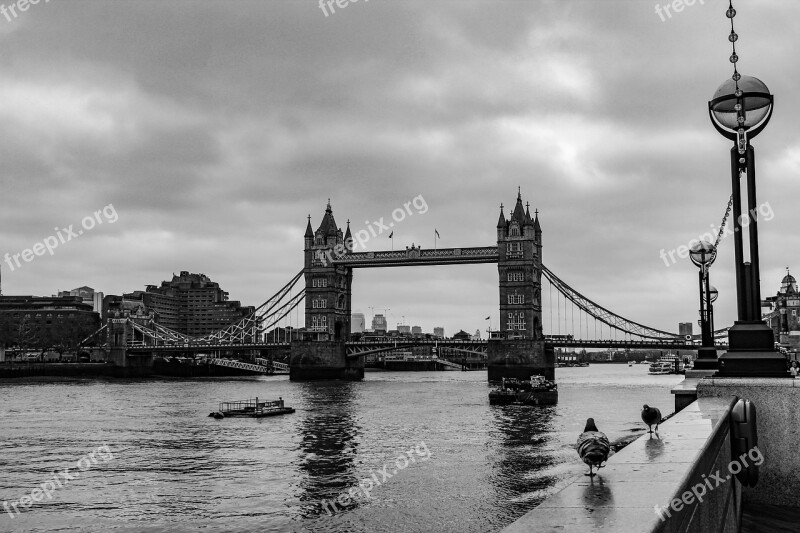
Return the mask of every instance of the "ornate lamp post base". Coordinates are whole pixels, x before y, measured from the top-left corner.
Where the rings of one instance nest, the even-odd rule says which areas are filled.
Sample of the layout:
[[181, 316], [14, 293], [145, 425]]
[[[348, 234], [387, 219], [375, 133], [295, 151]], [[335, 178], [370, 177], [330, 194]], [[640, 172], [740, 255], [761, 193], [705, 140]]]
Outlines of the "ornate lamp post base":
[[694, 370], [717, 370], [719, 367], [716, 348], [712, 347], [700, 347], [697, 352], [698, 352], [697, 358], [695, 359], [693, 367]]
[[774, 349], [774, 338], [772, 329], [762, 321], [736, 321], [734, 326], [728, 331], [730, 350], [719, 358], [719, 369], [715, 377], [788, 377], [785, 357]]

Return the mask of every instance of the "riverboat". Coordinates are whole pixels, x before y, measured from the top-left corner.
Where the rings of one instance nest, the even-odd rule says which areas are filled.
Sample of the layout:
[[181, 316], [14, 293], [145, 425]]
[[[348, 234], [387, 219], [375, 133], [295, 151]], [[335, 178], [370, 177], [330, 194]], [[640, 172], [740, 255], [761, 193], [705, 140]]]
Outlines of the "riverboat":
[[670, 374], [679, 374], [684, 372], [684, 365], [677, 355], [669, 354], [661, 357], [655, 362], [651, 364], [648, 373], [653, 375]]

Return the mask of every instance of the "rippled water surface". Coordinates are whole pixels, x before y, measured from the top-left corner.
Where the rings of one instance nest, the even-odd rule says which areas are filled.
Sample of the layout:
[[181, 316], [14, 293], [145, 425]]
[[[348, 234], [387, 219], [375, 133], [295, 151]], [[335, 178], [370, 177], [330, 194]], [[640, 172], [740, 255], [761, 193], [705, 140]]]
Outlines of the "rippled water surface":
[[[585, 470], [572, 446], [590, 415], [612, 440], [643, 430], [638, 414], [643, 403], [660, 406], [665, 415], [673, 410], [671, 389], [683, 376], [648, 376], [646, 365], [601, 365], [556, 369], [561, 399], [556, 407], [489, 406], [486, 372], [368, 372], [363, 382], [292, 383], [286, 376], [191, 380], [89, 380], [52, 382], [0, 381], [0, 531], [136, 531], [482, 532], [500, 530]], [[257, 397], [269, 399], [283, 398], [297, 413], [266, 419], [232, 418], [221, 420], [206, 417], [222, 401]], [[11, 519], [2, 502], [16, 502], [66, 467], [73, 477], [42, 500]], [[331, 515], [322, 510], [322, 501], [337, 498], [368, 478], [381, 480], [383, 466], [392, 477], [370, 491], [372, 496]], [[82, 472], [75, 463], [105, 443], [114, 457], [98, 458]], [[404, 469], [397, 456], [425, 443]]]

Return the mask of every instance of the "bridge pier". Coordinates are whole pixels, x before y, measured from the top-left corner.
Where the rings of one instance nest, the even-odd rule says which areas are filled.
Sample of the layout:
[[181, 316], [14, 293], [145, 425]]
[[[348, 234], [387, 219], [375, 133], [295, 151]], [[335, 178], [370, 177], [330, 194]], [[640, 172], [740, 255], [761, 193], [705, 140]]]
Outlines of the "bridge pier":
[[364, 358], [360, 356], [350, 358], [346, 356], [346, 342], [339, 341], [291, 340], [290, 369], [290, 381], [340, 380], [357, 381], [364, 379]]
[[143, 377], [152, 374], [153, 370], [153, 358], [152, 353], [138, 354], [130, 354], [127, 348], [127, 342], [132, 336], [133, 332], [128, 322], [128, 319], [110, 319], [108, 324], [109, 354], [109, 359], [113, 362], [117, 369], [114, 373], [119, 377]]
[[528, 380], [533, 375], [542, 375], [548, 380], [555, 380], [555, 355], [553, 346], [547, 345], [543, 339], [490, 339], [487, 346], [488, 364], [488, 382], [499, 381], [503, 378], [516, 378], [522, 380]]

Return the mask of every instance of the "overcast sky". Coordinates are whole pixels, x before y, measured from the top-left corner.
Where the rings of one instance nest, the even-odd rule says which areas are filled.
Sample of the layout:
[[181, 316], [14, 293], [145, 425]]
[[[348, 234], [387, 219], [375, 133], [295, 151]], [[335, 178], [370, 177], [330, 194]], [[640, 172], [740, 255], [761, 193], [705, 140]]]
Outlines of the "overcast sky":
[[[579, 291], [613, 311], [647, 325], [676, 332], [678, 321], [697, 321], [697, 270], [686, 258], [668, 267], [660, 256], [719, 224], [730, 194], [729, 143], [711, 127], [706, 102], [731, 72], [727, 0], [699, 0], [670, 17], [657, 14], [652, 0], [463, 1], [360, 0], [325, 15], [316, 1], [103, 1], [52, 0], [0, 19], [0, 148], [2, 196], [0, 253], [13, 255], [48, 239], [64, 238], [52, 252], [2, 270], [2, 294], [49, 295], [86, 284], [111, 295], [145, 288], [183, 270], [205, 273], [244, 304], [259, 305], [303, 267], [303, 237], [308, 213], [316, 230], [330, 197], [337, 223], [358, 231], [420, 195], [428, 208], [394, 224], [394, 249], [413, 244], [432, 248], [436, 228], [440, 247], [493, 245], [500, 203], [511, 206], [521, 185], [523, 199], [540, 212], [546, 265]], [[787, 0], [735, 1], [740, 72], [761, 78], [776, 96], [776, 114], [756, 141], [760, 203], [772, 217], [760, 225], [763, 296], [775, 293], [788, 264], [800, 273], [797, 200], [800, 189], [800, 119], [798, 62], [800, 2]], [[389, 322], [471, 331], [498, 323], [497, 265], [355, 270], [353, 312], [389, 309]], [[716, 326], [730, 325], [735, 317], [732, 238], [727, 238], [711, 274], [719, 290]], [[99, 225], [68, 241], [65, 229], [106, 206]], [[365, 244], [370, 251], [391, 248], [387, 231]], [[545, 332], [551, 328], [549, 310], [544, 311]]]

